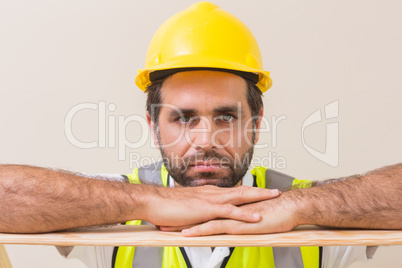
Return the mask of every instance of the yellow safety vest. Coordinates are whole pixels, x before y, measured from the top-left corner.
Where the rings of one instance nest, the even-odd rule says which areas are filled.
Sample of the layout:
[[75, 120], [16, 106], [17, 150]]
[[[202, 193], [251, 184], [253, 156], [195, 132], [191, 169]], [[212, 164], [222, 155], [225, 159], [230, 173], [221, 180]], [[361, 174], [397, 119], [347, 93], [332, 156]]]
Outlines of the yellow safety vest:
[[[234, 268], [244, 268], [248, 267], [257, 268], [319, 268], [320, 262], [320, 258], [319, 247], [279, 247], [275, 248], [269, 247], [232, 247], [230, 250], [230, 255], [225, 258], [221, 267]], [[147, 267], [154, 268], [192, 268], [190, 263], [183, 247], [165, 247], [161, 248], [149, 247], [132, 247], [122, 246], [120, 247], [115, 247], [112, 260], [112, 268], [143, 268]], [[293, 188], [306, 188], [311, 187], [312, 181], [306, 180], [300, 180], [279, 172], [259, 166], [254, 168], [251, 172], [254, 178], [254, 186], [262, 188], [278, 189]], [[163, 185], [165, 188], [168, 184], [169, 176], [167, 171], [162, 163], [156, 163], [148, 166], [135, 169], [132, 174], [126, 176], [130, 182], [135, 184], [148, 183]], [[135, 220], [126, 222], [127, 225], [132, 225], [151, 224], [145, 221]]]

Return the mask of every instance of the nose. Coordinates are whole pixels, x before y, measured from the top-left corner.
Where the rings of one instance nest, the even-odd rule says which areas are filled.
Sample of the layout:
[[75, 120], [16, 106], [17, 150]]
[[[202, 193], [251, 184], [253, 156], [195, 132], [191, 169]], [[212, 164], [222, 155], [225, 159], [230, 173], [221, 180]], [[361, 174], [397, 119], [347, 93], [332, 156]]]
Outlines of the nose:
[[196, 125], [189, 131], [191, 146], [199, 150], [207, 150], [215, 147], [211, 138], [212, 138], [213, 133], [214, 129], [214, 124], [211, 123], [211, 120], [209, 120], [205, 117], [200, 117]]

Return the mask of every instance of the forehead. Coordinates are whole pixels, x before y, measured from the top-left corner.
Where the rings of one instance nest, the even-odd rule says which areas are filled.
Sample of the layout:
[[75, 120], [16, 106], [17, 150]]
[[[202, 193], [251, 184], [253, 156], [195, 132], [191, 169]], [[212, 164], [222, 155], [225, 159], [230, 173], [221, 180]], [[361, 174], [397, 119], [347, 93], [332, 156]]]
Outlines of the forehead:
[[[162, 88], [162, 103], [176, 105], [179, 107], [186, 106], [194, 106], [206, 108], [211, 107], [215, 107], [221, 105], [234, 105], [239, 102], [248, 107], [247, 100], [247, 84], [243, 78], [234, 74], [216, 71], [203, 71], [187, 71], [174, 74], [164, 81]], [[195, 107], [187, 107], [191, 109]]]

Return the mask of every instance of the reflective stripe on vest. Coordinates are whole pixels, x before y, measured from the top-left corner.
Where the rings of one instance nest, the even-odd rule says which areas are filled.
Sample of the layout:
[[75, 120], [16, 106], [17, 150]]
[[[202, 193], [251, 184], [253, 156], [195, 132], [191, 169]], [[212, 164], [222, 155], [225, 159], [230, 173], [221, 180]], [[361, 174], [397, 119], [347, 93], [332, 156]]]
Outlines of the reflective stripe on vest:
[[[319, 247], [237, 247], [233, 250], [229, 259], [224, 267], [232, 267], [239, 268], [243, 267], [286, 268], [290, 267], [299, 268], [315, 268], [319, 267]], [[179, 247], [116, 247], [116, 257], [112, 267], [121, 268], [144, 268], [169, 268], [183, 268], [188, 267]], [[288, 175], [263, 167], [255, 167], [251, 172], [254, 177], [254, 185], [261, 188], [278, 189], [282, 191], [291, 188], [306, 188], [311, 187], [312, 181], [306, 180], [299, 180]], [[134, 170], [133, 174], [127, 175], [131, 183], [141, 184], [139, 183], [159, 185], [166, 187], [168, 184], [168, 172], [162, 163], [160, 162], [143, 167]], [[138, 220], [125, 223], [137, 225], [150, 223]]]

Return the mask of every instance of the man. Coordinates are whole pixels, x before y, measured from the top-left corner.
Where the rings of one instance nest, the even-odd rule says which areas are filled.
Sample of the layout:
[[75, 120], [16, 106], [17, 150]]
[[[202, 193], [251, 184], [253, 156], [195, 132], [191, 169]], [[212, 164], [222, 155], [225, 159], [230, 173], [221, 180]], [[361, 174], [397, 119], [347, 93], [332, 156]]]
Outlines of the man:
[[[308, 188], [312, 183], [308, 181], [298, 181], [285, 175], [259, 168], [253, 171], [253, 176], [247, 173], [253, 150], [253, 146], [259, 139], [259, 129], [263, 113], [260, 95], [272, 85], [268, 72], [263, 72], [258, 46], [250, 32], [240, 21], [212, 4], [203, 2], [195, 5], [171, 18], [162, 26], [152, 41], [148, 52], [146, 68], [139, 73], [136, 80], [140, 88], [148, 91], [148, 119], [155, 141], [164, 157], [164, 164], [139, 169], [126, 177], [132, 183], [158, 183], [169, 187], [215, 185], [226, 187], [244, 185], [264, 187], [271, 187], [275, 184], [300, 188]], [[122, 222], [134, 219], [145, 220], [160, 226], [164, 230], [183, 230], [183, 235], [203, 235], [217, 233], [264, 233], [288, 231], [301, 224], [314, 224], [341, 227], [382, 228], [401, 228], [401, 168], [400, 164], [364, 175], [317, 186], [307, 189], [299, 189], [283, 193], [275, 199], [246, 205], [241, 209], [231, 206], [232, 213], [217, 212], [225, 206], [217, 206], [215, 213], [211, 207], [204, 208], [208, 198], [204, 198], [198, 203], [199, 196], [211, 190], [215, 196], [220, 194], [213, 188], [198, 187], [189, 193], [187, 189], [176, 189], [175, 194], [182, 194], [182, 202], [169, 196], [173, 192], [166, 189], [85, 179], [73, 174], [28, 167], [4, 167], [6, 193], [16, 205], [12, 210], [4, 208], [10, 221], [2, 224], [2, 230], [18, 232], [41, 232], [89, 225]], [[214, 250], [165, 248], [160, 259], [160, 248], [155, 251], [128, 248], [126, 253], [134, 252], [134, 259], [121, 257], [121, 249], [105, 248], [76, 248], [70, 253], [71, 257], [82, 255], [90, 264], [94, 259], [99, 267], [113, 265], [121, 267], [138, 264], [142, 267], [155, 264], [151, 260], [177, 267], [182, 264], [203, 267], [271, 267], [310, 267], [317, 267], [322, 254], [325, 267], [333, 259], [340, 259], [342, 263], [347, 263], [340, 249], [325, 249], [321, 255], [318, 248], [292, 250], [288, 249], [252, 248], [236, 249], [218, 248]], [[234, 189], [221, 194], [223, 201], [216, 199], [210, 201], [237, 205], [266, 199], [279, 195], [277, 191], [261, 193], [253, 200], [250, 188], [244, 199], [238, 201]], [[180, 203], [180, 209], [188, 208], [176, 219], [166, 218]], [[218, 217], [233, 219], [211, 221], [192, 227], [196, 223], [207, 221]], [[155, 199], [166, 200], [166, 204], [157, 208]], [[263, 217], [252, 218], [252, 214], [244, 211], [259, 212]], [[31, 208], [16, 212], [15, 208], [22, 208], [28, 204]], [[42, 201], [36, 197], [38, 192], [42, 192]], [[87, 202], [90, 197], [101, 202]], [[18, 219], [30, 219], [21, 224]], [[52, 185], [44, 178], [52, 178]], [[333, 267], [340, 267], [333, 261]]]

